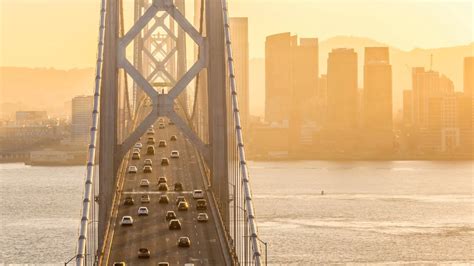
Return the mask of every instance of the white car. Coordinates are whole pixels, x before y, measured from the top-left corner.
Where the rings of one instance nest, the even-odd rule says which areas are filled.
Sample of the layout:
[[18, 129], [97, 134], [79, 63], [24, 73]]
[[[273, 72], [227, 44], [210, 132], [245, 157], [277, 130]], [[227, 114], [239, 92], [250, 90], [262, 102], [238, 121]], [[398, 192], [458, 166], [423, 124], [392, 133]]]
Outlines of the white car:
[[150, 183], [148, 179], [141, 179], [140, 182], [140, 187], [149, 187]]
[[207, 213], [199, 213], [197, 217], [197, 221], [200, 222], [207, 222], [209, 218], [208, 217]]
[[174, 150], [170, 152], [172, 153], [171, 154], [170, 157], [173, 158], [179, 158], [179, 151], [175, 150]]
[[132, 174], [133, 173], [137, 173], [137, 167], [135, 166], [129, 166], [128, 170], [129, 171], [127, 172]]
[[204, 192], [201, 190], [194, 190], [193, 193], [193, 198], [196, 199], [203, 199], [204, 197]]
[[130, 216], [123, 216], [121, 221], [121, 225], [123, 226], [128, 225], [133, 225], [133, 218]]
[[144, 215], [148, 215], [149, 212], [147, 207], [142, 207], [144, 206], [140, 207], [139, 207], [138, 211], [138, 215], [140, 216]]
[[141, 149], [143, 147], [142, 143], [138, 142], [134, 145], [134, 149], [135, 148]]

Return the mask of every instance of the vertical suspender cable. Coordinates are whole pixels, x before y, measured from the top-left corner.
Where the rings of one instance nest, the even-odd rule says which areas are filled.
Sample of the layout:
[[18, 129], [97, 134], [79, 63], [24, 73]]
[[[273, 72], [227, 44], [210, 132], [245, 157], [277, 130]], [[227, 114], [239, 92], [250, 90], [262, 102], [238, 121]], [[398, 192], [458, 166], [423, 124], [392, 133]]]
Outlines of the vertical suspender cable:
[[257, 228], [255, 217], [249, 180], [249, 176], [244, 147], [241, 123], [238, 105], [235, 76], [231, 43], [229, 19], [228, 18], [228, 9], [226, 0], [221, 0], [222, 1], [224, 24], [224, 32], [225, 36], [228, 65], [232, 102], [232, 106], [235, 125], [235, 133], [236, 133], [240, 167], [241, 169], [242, 184], [244, 192], [245, 202], [247, 211], [246, 214], [248, 219], [250, 235], [249, 236], [251, 242], [252, 252], [253, 252], [252, 257], [254, 259], [255, 265], [260, 266], [261, 264], [261, 255], [258, 241]]
[[81, 266], [85, 265], [86, 253], [87, 233], [88, 229], [91, 204], [94, 204], [94, 195], [92, 195], [93, 187], [94, 168], [96, 153], [97, 137], [99, 116], [100, 96], [100, 87], [103, 57], [104, 43], [105, 28], [106, 6], [106, 0], [101, 0], [100, 15], [100, 21], [98, 41], [98, 48], [96, 66], [96, 72], [94, 90], [94, 98], [92, 116], [92, 126], [90, 129], [90, 143], [88, 147], [88, 156], [86, 176], [85, 187], [83, 199], [82, 213], [77, 249], [76, 262], [76, 266]]

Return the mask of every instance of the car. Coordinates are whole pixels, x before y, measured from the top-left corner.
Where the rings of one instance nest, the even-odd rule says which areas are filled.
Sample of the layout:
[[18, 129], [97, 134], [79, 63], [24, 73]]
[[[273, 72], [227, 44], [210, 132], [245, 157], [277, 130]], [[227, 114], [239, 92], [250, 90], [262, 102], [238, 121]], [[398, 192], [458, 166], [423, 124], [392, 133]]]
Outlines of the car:
[[207, 222], [209, 218], [208, 217], [207, 213], [199, 213], [197, 217], [197, 221], [200, 222]]
[[170, 138], [171, 141], [177, 141], [177, 136], [176, 135], [172, 135]]
[[164, 166], [168, 166], [169, 164], [169, 159], [165, 157], [164, 156], [161, 160], [161, 165]]
[[186, 201], [186, 200], [184, 196], [178, 196], [176, 199], [176, 204], [177, 206], [180, 202], [185, 201]]
[[124, 201], [124, 205], [134, 205], [134, 199], [130, 196], [126, 196], [125, 200]]
[[190, 247], [191, 243], [191, 242], [189, 238], [190, 237], [180, 237], [178, 240], [178, 246], [181, 247]]
[[124, 262], [115, 262], [114, 261], [113, 266], [126, 266], [126, 263]]
[[160, 123], [164, 123], [164, 118], [159, 118], [158, 121]]
[[207, 203], [205, 199], [198, 199], [196, 203], [196, 210], [206, 210], [207, 208]]
[[201, 190], [194, 190], [193, 193], [193, 198], [196, 199], [203, 199], [204, 197], [204, 192]]
[[147, 155], [155, 155], [155, 149], [153, 145], [148, 145], [147, 148]]
[[132, 160], [139, 160], [140, 158], [140, 153], [138, 152], [133, 152], [132, 155]]
[[152, 167], [148, 165], [145, 165], [143, 168], [143, 173], [152, 173]]
[[148, 166], [146, 165], [152, 166], [152, 159], [145, 159], [144, 164], [144, 166]]
[[166, 147], [167, 145], [166, 141], [164, 140], [160, 140], [158, 146], [159, 147]]
[[159, 125], [159, 129], [164, 129], [165, 128], [165, 124], [164, 123], [160, 123]]
[[147, 207], [142, 207], [144, 206], [138, 208], [138, 216], [143, 216], [141, 215], [147, 216], [149, 212]]
[[179, 158], [179, 151], [175, 150], [174, 150], [170, 152], [172, 153], [171, 154], [170, 157], [173, 158]]
[[165, 183], [167, 183], [167, 178], [164, 176], [160, 177], [159, 176], [158, 183], [158, 184]]
[[170, 118], [168, 121], [168, 125], [174, 125], [174, 123]]
[[170, 230], [181, 230], [182, 226], [181, 227], [181, 222], [177, 219], [171, 219], [168, 224], [169, 231]]
[[151, 200], [149, 195], [147, 194], [145, 194], [141, 196], [140, 201], [142, 203], [150, 203]]
[[152, 137], [148, 137], [147, 142], [147, 144], [155, 144], [155, 139]]
[[159, 203], [164, 204], [168, 204], [169, 202], [169, 197], [166, 195], [161, 195], [159, 199]]
[[134, 145], [134, 149], [135, 148], [141, 149], [143, 147], [142, 143], [138, 142]]
[[133, 152], [136, 153], [134, 152], [139, 153], [141, 152], [141, 149], [139, 148], [133, 148]]
[[177, 219], [176, 213], [173, 211], [167, 211], [166, 218], [165, 216], [167, 222], [168, 221], [173, 219]]
[[150, 251], [146, 248], [139, 248], [138, 253], [138, 258], [150, 258]]
[[181, 202], [178, 205], [178, 211], [187, 211], [189, 208], [189, 204], [185, 201]]
[[128, 173], [132, 174], [133, 173], [137, 173], [137, 167], [135, 166], [129, 166], [128, 171]]
[[160, 262], [159, 261], [158, 266], [169, 266], [169, 263], [167, 262]]
[[182, 183], [178, 182], [174, 184], [174, 191], [183, 191], [183, 187]]
[[149, 181], [148, 179], [141, 179], [140, 182], [140, 187], [149, 187], [150, 182]]
[[158, 186], [158, 191], [168, 191], [168, 187], [166, 183], [160, 183]]
[[147, 134], [148, 135], [154, 135], [155, 132], [153, 128], [149, 128], [151, 129], [148, 129]]
[[123, 216], [121, 221], [121, 225], [124, 226], [133, 225], [133, 218], [130, 216]]

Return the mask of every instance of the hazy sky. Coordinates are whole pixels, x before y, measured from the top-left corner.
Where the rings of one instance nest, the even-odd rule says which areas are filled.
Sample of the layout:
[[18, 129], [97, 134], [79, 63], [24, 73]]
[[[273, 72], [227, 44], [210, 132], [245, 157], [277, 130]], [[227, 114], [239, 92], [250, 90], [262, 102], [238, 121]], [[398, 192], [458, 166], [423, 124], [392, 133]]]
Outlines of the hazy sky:
[[[249, 16], [250, 57], [264, 57], [264, 36], [280, 32], [289, 31], [304, 37], [317, 37], [321, 40], [338, 35], [346, 35], [367, 37], [407, 50], [417, 47], [428, 48], [467, 44], [473, 41], [474, 29], [474, 6], [472, 1], [427, 1], [413, 0], [409, 1], [391, 0], [340, 1], [336, 0], [229, 0], [231, 16]], [[0, 39], [0, 66], [50, 67], [61, 68], [90, 67], [94, 66], [98, 21], [98, 8], [99, 0], [0, 0], [0, 16], [1, 22]], [[192, 5], [193, 0], [185, 0]], [[134, 1], [124, 0], [129, 4]]]

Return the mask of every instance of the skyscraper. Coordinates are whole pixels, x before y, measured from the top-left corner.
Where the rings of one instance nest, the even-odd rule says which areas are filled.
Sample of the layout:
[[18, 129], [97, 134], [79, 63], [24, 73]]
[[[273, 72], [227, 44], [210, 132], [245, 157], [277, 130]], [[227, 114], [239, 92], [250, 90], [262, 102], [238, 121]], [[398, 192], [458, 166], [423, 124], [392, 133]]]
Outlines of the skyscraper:
[[358, 103], [357, 70], [357, 55], [353, 49], [340, 48], [338, 49], [334, 49], [329, 53], [327, 73], [327, 115], [326, 124], [329, 129], [349, 129], [356, 128], [357, 124]]
[[268, 122], [273, 122], [282, 123], [286, 121], [288, 123], [290, 116], [290, 111], [292, 104], [293, 87], [292, 84], [292, 51], [291, 47], [296, 44], [296, 36], [291, 36], [290, 33], [281, 33], [276, 35], [267, 36], [265, 44], [265, 100], [265, 120]]
[[408, 127], [412, 125], [413, 123], [413, 95], [412, 90], [404, 90], [403, 93], [403, 122], [404, 126]]
[[425, 71], [424, 68], [416, 67], [412, 69], [413, 98], [413, 121], [416, 126], [420, 128], [428, 127], [429, 109], [428, 101], [432, 97], [441, 97], [447, 94], [453, 93], [454, 87], [451, 80], [435, 71]]
[[474, 94], [474, 57], [465, 57], [464, 60], [464, 93], [473, 98]]
[[89, 132], [92, 122], [93, 96], [77, 96], [72, 99], [72, 105], [71, 136], [73, 141], [78, 142], [87, 142], [89, 137]]
[[243, 127], [245, 131], [248, 125], [249, 117], [249, 54], [248, 45], [249, 47], [248, 38], [248, 18], [244, 17], [234, 17], [230, 18], [231, 34], [232, 46], [235, 71], [238, 94], [239, 102], [239, 108]]
[[317, 38], [301, 38], [299, 44], [292, 47], [293, 51], [292, 60], [292, 67], [293, 105], [292, 111], [295, 112], [302, 123], [315, 121], [315, 101], [319, 75], [318, 40]]
[[392, 70], [389, 61], [389, 51], [388, 47], [365, 47], [365, 54], [364, 77], [363, 125], [370, 130], [377, 130], [392, 131]]

